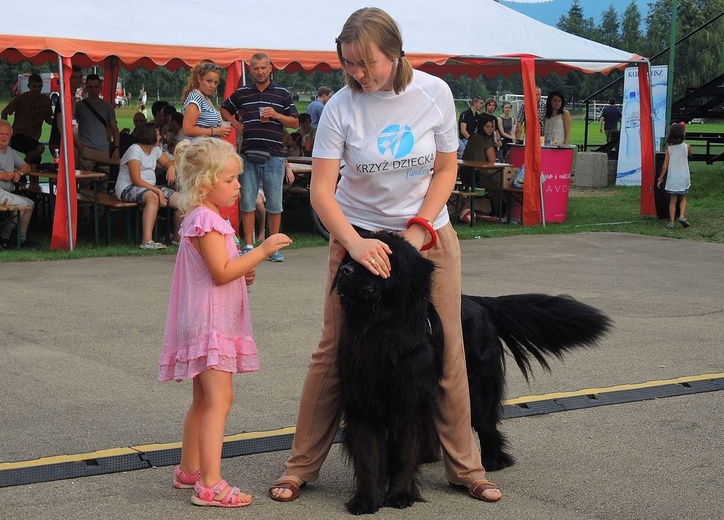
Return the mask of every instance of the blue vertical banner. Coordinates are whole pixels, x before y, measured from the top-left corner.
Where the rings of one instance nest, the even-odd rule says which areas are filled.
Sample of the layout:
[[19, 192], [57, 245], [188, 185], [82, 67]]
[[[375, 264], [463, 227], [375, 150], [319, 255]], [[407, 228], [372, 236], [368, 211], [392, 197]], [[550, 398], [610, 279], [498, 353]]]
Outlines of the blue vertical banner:
[[[635, 67], [625, 69], [622, 119], [616, 181], [616, 185], [631, 186], [641, 186], [641, 144], [640, 123], [641, 119], [638, 74], [638, 69]], [[650, 76], [655, 150], [660, 152], [660, 143], [666, 134], [667, 71], [668, 66], [651, 66]]]

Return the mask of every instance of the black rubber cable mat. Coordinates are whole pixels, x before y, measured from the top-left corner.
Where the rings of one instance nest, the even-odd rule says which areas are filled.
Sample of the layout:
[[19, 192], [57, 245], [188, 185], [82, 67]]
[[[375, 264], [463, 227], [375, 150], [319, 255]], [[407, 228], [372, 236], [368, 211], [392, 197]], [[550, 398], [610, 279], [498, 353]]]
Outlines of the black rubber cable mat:
[[[106, 450], [90, 453], [66, 456], [57, 456], [25, 461], [0, 463], [0, 487], [16, 486], [35, 483], [175, 465], [180, 461], [180, 443], [156, 444]], [[517, 398], [505, 402], [502, 418], [507, 419], [595, 407], [724, 390], [724, 374], [708, 374], [669, 380], [542, 395]], [[222, 459], [253, 454], [287, 450], [291, 448], [295, 428], [285, 428], [271, 431], [244, 433], [226, 437], [222, 452]], [[340, 430], [334, 442], [340, 442], [342, 434]]]

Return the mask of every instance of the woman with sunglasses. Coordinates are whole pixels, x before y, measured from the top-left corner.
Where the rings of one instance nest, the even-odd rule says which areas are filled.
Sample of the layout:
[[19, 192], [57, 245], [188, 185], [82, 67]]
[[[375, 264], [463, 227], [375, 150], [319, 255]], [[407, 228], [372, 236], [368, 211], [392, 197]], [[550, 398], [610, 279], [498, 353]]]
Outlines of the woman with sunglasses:
[[209, 137], [227, 137], [231, 131], [230, 127], [221, 125], [222, 121], [220, 113], [213, 105], [211, 98], [215, 93], [220, 80], [220, 68], [213, 62], [205, 60], [198, 63], [191, 69], [187, 85], [182, 95], [184, 102], [183, 132], [188, 138]]

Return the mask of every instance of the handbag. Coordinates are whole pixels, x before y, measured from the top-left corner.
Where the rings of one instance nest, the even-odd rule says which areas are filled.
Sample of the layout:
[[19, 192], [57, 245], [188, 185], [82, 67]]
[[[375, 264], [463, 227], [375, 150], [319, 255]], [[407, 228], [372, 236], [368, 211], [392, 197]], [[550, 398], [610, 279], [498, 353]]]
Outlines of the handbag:
[[245, 158], [250, 162], [257, 164], [266, 164], [271, 156], [270, 152], [259, 150], [249, 150], [244, 153]]

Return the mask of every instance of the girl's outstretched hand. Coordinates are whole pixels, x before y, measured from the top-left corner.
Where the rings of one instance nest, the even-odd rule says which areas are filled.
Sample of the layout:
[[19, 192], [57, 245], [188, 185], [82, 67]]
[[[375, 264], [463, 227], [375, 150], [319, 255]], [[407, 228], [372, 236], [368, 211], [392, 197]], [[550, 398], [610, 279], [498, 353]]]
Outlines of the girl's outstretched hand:
[[292, 241], [287, 235], [280, 233], [269, 236], [260, 247], [264, 252], [266, 256], [270, 256], [279, 250], [284, 248], [292, 244]]

